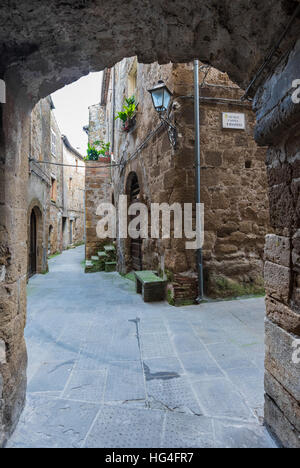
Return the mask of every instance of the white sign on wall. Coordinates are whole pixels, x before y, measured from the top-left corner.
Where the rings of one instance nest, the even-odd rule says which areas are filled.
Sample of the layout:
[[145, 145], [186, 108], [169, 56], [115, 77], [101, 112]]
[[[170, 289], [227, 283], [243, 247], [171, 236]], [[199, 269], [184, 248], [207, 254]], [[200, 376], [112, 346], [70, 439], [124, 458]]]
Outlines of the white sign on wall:
[[222, 113], [222, 124], [223, 128], [228, 129], [234, 129], [245, 130], [246, 126], [245, 118], [245, 114], [239, 113]]

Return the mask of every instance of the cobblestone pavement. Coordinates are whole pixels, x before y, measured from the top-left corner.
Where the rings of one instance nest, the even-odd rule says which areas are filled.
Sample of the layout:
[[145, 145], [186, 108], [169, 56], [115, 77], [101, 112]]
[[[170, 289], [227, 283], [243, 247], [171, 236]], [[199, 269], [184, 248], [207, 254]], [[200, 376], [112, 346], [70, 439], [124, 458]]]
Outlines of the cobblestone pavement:
[[85, 275], [81, 264], [85, 250], [81, 247], [66, 252], [50, 261], [50, 274], [35, 277], [30, 281], [28, 289], [28, 319], [26, 331], [29, 359], [27, 404], [16, 431], [7, 446], [11, 448], [51, 447], [164, 448], [230, 447], [277, 447], [262, 424], [263, 404], [264, 318], [264, 299], [254, 299], [215, 303], [174, 309], [166, 303], [144, 304], [140, 296], [135, 294], [133, 283], [114, 273], [100, 273]]

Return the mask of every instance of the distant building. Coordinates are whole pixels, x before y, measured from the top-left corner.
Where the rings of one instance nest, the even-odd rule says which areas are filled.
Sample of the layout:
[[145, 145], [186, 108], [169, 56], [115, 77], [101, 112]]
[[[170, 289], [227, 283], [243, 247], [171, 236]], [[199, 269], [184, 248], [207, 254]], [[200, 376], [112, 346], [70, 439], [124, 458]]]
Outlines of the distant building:
[[51, 97], [49, 97], [40, 101], [35, 107], [32, 113], [29, 155], [30, 160], [29, 169], [28, 196], [28, 249], [29, 253], [28, 266], [28, 274], [43, 273], [48, 270], [48, 256], [61, 251], [71, 245], [83, 242], [84, 238], [84, 176], [85, 170], [82, 156], [71, 146], [67, 138], [62, 136], [52, 111], [54, 107]]

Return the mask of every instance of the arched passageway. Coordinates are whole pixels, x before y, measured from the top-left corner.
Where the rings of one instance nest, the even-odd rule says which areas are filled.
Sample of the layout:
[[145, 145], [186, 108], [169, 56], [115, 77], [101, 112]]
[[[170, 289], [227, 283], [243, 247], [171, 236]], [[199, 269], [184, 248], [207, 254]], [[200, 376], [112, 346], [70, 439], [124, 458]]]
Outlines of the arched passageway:
[[[38, 99], [92, 71], [109, 67], [126, 56], [137, 55], [140, 62], [183, 62], [197, 58], [225, 72], [244, 89], [255, 75], [250, 95], [255, 96], [254, 105], [258, 118], [256, 137], [258, 144], [270, 146], [267, 160], [270, 190], [271, 218], [276, 235], [268, 237], [266, 272], [267, 300], [266, 421], [286, 446], [299, 446], [299, 366], [292, 360], [293, 344], [299, 333], [299, 191], [299, 130], [300, 112], [297, 97], [293, 100], [293, 83], [300, 78], [300, 18], [294, 14], [298, 2], [287, 0], [257, 2], [205, 1], [143, 2], [136, 0], [129, 3], [92, 0], [77, 0], [71, 3], [21, 0], [13, 5], [4, 2], [0, 7], [0, 14], [3, 25], [0, 32], [0, 78], [6, 81], [7, 100], [0, 108], [0, 181], [1, 256], [1, 263], [5, 268], [5, 275], [0, 285], [1, 308], [5, 311], [5, 323], [0, 320], [0, 338], [9, 352], [0, 367], [3, 408], [0, 413], [0, 428], [3, 423], [5, 428], [0, 431], [0, 443], [4, 442], [17, 421], [24, 402], [25, 388], [26, 353], [23, 334], [26, 304], [27, 248], [24, 239], [27, 221], [26, 190], [28, 162], [24, 149], [29, 147], [29, 113]], [[7, 283], [14, 286], [12, 291], [5, 287]], [[264, 61], [272, 49], [271, 60]], [[263, 64], [263, 73], [256, 74]], [[278, 45], [278, 37], [283, 39]]]

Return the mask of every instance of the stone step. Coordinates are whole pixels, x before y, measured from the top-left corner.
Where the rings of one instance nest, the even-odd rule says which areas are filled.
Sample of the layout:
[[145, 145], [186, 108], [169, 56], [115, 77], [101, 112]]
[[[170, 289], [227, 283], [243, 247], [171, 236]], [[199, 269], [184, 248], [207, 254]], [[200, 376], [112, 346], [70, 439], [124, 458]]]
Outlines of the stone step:
[[105, 271], [108, 272], [114, 272], [116, 271], [117, 263], [118, 262], [106, 262], [105, 265]]
[[102, 252], [98, 252], [98, 257], [100, 258], [104, 258], [108, 256], [106, 252], [104, 251], [100, 251]]
[[85, 273], [93, 273], [97, 271], [97, 268], [96, 268], [94, 263], [90, 260], [87, 260], [85, 264]]
[[108, 245], [104, 247], [105, 251], [108, 252], [115, 252], [116, 250], [115, 246], [113, 245]]
[[91, 259], [92, 262], [98, 262], [99, 260], [99, 256], [92, 256]]

